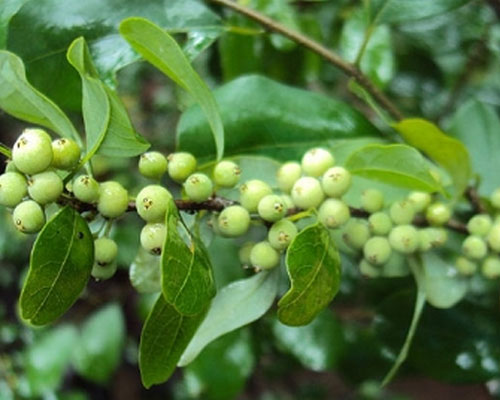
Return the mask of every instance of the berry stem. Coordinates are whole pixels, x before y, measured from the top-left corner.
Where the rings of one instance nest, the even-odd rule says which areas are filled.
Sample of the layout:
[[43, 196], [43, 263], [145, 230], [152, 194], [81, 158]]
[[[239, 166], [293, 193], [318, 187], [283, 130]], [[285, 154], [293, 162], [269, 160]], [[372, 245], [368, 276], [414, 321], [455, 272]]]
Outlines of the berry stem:
[[482, 203], [479, 195], [476, 188], [472, 186], [469, 186], [466, 190], [465, 194], [467, 199], [473, 207], [474, 213], [479, 214], [485, 213], [487, 211]]
[[8, 158], [10, 159], [12, 158], [12, 154], [11, 150], [7, 146], [2, 143], [0, 143], [0, 154], [2, 154]]

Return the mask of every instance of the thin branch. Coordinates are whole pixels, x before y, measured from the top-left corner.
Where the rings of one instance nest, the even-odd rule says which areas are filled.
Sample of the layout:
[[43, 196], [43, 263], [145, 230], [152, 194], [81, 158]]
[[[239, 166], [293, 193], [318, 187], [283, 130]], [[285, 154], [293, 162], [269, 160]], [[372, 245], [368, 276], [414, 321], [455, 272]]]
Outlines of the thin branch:
[[487, 211], [484, 205], [481, 200], [480, 196], [475, 187], [469, 186], [466, 191], [465, 194], [468, 201], [469, 201], [473, 208], [475, 213], [478, 214], [486, 213]]
[[0, 144], [0, 154], [2, 154], [6, 157], [10, 159], [11, 157], [12, 159], [12, 153], [10, 149], [5, 145], [1, 143]]
[[401, 111], [373, 84], [369, 78], [365, 75], [354, 65], [344, 60], [337, 54], [321, 44], [269, 18], [262, 14], [251, 9], [229, 0], [206, 0], [229, 8], [244, 15], [260, 24], [269, 30], [283, 35], [317, 54], [355, 80], [396, 120], [402, 120], [404, 117]]

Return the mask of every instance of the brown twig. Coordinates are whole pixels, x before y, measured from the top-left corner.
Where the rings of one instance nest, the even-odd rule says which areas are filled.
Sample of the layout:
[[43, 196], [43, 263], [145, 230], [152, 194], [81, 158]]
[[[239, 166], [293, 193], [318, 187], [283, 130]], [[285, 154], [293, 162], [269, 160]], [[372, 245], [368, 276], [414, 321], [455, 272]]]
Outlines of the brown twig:
[[485, 213], [486, 209], [480, 198], [480, 197], [475, 187], [470, 186], [466, 189], [465, 194], [465, 196], [472, 206], [475, 213], [480, 214]]

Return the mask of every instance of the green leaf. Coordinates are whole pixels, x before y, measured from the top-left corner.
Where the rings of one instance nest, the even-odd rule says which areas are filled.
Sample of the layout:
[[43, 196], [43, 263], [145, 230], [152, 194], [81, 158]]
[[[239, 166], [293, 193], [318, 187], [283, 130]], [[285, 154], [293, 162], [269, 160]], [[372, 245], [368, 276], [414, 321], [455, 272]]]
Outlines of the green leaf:
[[78, 133], [68, 118], [55, 103], [39, 92], [27, 81], [24, 65], [21, 59], [14, 54], [7, 51], [0, 50], [0, 108], [9, 114], [19, 119], [32, 123], [41, 125], [50, 129], [62, 136], [70, 138], [80, 142], [79, 134]]
[[7, 43], [8, 29], [8, 25], [11, 19], [28, 0], [3, 0], [2, 8], [1, 6], [0, 11], [0, 49], [4, 49]]
[[406, 142], [420, 150], [430, 158], [446, 170], [452, 177], [457, 196], [460, 196], [466, 188], [471, 175], [471, 166], [469, 154], [464, 144], [442, 132], [437, 126], [430, 122], [422, 119], [406, 119], [394, 125], [394, 128], [399, 132]]
[[[167, 232], [161, 258], [162, 284], [162, 291], [165, 298], [181, 315], [193, 315], [198, 314], [207, 307], [215, 293], [215, 286], [212, 273], [210, 260], [202, 242], [188, 232], [182, 223], [176, 206], [172, 198], [168, 203], [166, 219]], [[192, 241], [188, 247], [178, 229], [183, 229]]]
[[180, 86], [192, 95], [201, 108], [210, 126], [216, 149], [216, 158], [221, 159], [224, 153], [224, 128], [219, 113], [217, 104], [209, 88], [191, 66], [189, 61], [175, 40], [167, 33], [152, 22], [142, 18], [129, 18], [120, 23], [120, 32], [133, 48], [149, 62], [156, 67]]
[[[314, 146], [327, 146], [338, 140], [363, 137], [379, 137], [380, 133], [365, 117], [345, 103], [316, 93], [286, 86], [263, 76], [252, 75], [239, 78], [213, 91], [219, 106], [226, 134], [225, 143], [225, 157], [243, 154], [252, 154], [265, 155], [283, 161], [300, 158], [305, 151]], [[212, 159], [216, 152], [212, 142], [210, 129], [199, 107], [194, 106], [184, 112], [177, 127], [178, 150], [191, 152], [200, 159]]]
[[213, 300], [207, 315], [197, 331], [194, 337], [180, 359], [179, 366], [184, 366], [193, 361], [208, 344], [226, 333], [233, 331], [258, 319], [271, 307], [277, 294], [279, 274], [277, 270], [269, 272], [261, 272], [251, 277], [233, 282], [221, 289]]
[[156, 302], [143, 327], [139, 348], [139, 364], [142, 381], [145, 387], [148, 388], [155, 384], [163, 383], [172, 375], [183, 352], [192, 338], [205, 315], [206, 309], [201, 311], [198, 315], [186, 316], [181, 314], [172, 306], [166, 302], [163, 296], [160, 296]]
[[106, 383], [119, 365], [125, 340], [125, 323], [123, 314], [119, 305], [113, 303], [105, 306], [90, 316], [84, 323], [81, 330], [80, 338], [75, 348], [73, 359], [73, 363], [77, 372], [84, 378], [97, 383]]
[[157, 256], [151, 254], [143, 248], [141, 246], [137, 255], [129, 270], [129, 275], [132, 286], [140, 293], [153, 293], [161, 291], [161, 281], [160, 258]]
[[375, 144], [366, 146], [353, 153], [346, 162], [345, 167], [354, 175], [358, 175], [370, 179], [410, 189], [432, 192], [443, 190], [430, 173], [429, 165], [419, 152], [413, 148], [405, 145], [396, 144], [388, 145], [379, 145]]
[[292, 242], [287, 251], [286, 260], [287, 269], [291, 284], [291, 288], [280, 300], [278, 304], [278, 318], [284, 324], [294, 326], [305, 325], [309, 323], [331, 302], [338, 291], [340, 283], [341, 268], [339, 254], [327, 228], [319, 223], [307, 227], [298, 234]]
[[31, 256], [29, 271], [20, 296], [20, 308], [22, 318], [34, 325], [43, 325], [54, 321], [67, 311], [78, 298], [88, 281], [93, 263], [94, 248], [92, 235], [86, 222], [73, 208], [67, 206], [62, 209], [49, 220], [38, 236], [34, 244]]

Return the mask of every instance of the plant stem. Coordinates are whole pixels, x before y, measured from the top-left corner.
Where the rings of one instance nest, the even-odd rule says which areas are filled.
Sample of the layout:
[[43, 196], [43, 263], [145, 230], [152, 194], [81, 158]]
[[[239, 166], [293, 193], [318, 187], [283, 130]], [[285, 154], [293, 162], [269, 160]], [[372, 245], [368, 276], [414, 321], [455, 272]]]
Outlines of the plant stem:
[[6, 157], [10, 159], [12, 158], [12, 153], [10, 149], [6, 146], [4, 144], [0, 143], [0, 154], [2, 154]]
[[291, 29], [269, 18], [264, 15], [249, 8], [229, 0], [206, 0], [229, 8], [250, 18], [269, 30], [283, 35], [317, 54], [355, 80], [396, 120], [402, 120], [404, 117], [401, 111], [371, 82], [369, 78], [365, 75], [353, 64], [347, 62], [338, 55], [323, 45], [298, 32]]

